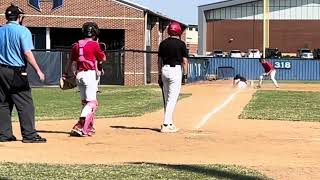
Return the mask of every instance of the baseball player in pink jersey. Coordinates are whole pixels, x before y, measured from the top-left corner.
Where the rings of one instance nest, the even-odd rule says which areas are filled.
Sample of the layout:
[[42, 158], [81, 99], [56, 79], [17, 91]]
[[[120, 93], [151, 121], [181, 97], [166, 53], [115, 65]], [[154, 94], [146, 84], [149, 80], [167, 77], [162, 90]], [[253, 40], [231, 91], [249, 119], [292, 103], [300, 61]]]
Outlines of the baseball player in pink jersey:
[[158, 82], [163, 91], [164, 99], [164, 107], [165, 111], [163, 124], [161, 126], [161, 132], [166, 133], [175, 132], [179, 131], [173, 123], [173, 114], [176, 104], [178, 98], [180, 93], [182, 81], [187, 78], [188, 66], [188, 56], [187, 52], [186, 45], [180, 38], [182, 31], [180, 24], [176, 22], [170, 22], [168, 29], [168, 33], [170, 37], [161, 42], [159, 48], [158, 53], [159, 61], [158, 65], [159, 69], [159, 77]]
[[263, 67], [265, 71], [265, 73], [264, 73], [260, 76], [259, 85], [256, 87], [260, 88], [262, 84], [262, 80], [267, 77], [270, 77], [274, 84], [276, 88], [279, 88], [278, 84], [275, 78], [276, 72], [276, 71], [273, 66], [271, 62], [266, 61], [266, 60], [261, 58], [260, 60], [259, 58], [259, 61]]
[[99, 34], [99, 29], [97, 24], [93, 22], [88, 22], [83, 24], [82, 31], [84, 38], [73, 45], [72, 50], [71, 56], [71, 60], [66, 68], [69, 73], [72, 68], [74, 73], [76, 77], [76, 81], [80, 91], [80, 95], [83, 107], [81, 113], [79, 120], [74, 126], [71, 131], [71, 135], [80, 136], [91, 136], [96, 132], [93, 126], [94, 116], [97, 109], [98, 103], [96, 95], [97, 87], [97, 60], [104, 61], [106, 60], [106, 56], [100, 47], [98, 42], [95, 40]]

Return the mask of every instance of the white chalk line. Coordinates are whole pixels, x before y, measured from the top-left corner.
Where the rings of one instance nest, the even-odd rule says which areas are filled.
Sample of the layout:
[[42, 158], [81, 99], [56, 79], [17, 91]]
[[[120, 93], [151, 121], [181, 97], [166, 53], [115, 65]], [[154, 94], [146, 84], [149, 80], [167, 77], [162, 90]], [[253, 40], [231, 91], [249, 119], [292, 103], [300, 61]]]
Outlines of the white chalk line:
[[237, 91], [232, 94], [219, 106], [213, 109], [211, 112], [207, 113], [195, 127], [197, 129], [199, 129], [203, 127], [208, 121], [211, 117], [222, 109], [231, 102], [236, 95], [242, 90], [240, 89], [237, 90]]

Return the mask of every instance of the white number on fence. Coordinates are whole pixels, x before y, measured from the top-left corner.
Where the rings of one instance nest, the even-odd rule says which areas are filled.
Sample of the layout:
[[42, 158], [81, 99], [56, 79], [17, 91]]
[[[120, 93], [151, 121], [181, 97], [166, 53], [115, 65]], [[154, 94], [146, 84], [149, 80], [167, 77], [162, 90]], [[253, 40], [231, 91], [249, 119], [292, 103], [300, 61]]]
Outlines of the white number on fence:
[[274, 63], [274, 68], [279, 69], [291, 69], [291, 62], [279, 61], [281, 62], [278, 61]]

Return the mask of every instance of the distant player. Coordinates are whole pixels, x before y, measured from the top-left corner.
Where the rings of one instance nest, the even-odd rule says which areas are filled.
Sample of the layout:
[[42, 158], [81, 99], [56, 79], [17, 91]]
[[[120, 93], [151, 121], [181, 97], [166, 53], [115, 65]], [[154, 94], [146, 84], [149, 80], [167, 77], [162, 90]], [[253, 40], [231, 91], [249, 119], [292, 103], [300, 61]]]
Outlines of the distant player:
[[164, 95], [165, 109], [164, 121], [161, 127], [161, 132], [166, 133], [175, 132], [179, 131], [173, 123], [173, 112], [175, 108], [177, 100], [179, 96], [182, 82], [187, 78], [188, 66], [188, 55], [186, 45], [180, 38], [182, 31], [180, 24], [176, 22], [170, 22], [168, 29], [168, 33], [170, 37], [161, 42], [159, 48], [158, 54], [159, 60], [158, 67], [159, 65], [159, 77], [158, 82], [163, 91]]
[[100, 63], [97, 63], [97, 68], [98, 66], [97, 70], [96, 75], [97, 73], [97, 80], [96, 78], [97, 86], [97, 93], [101, 93], [101, 91], [99, 89], [100, 82], [101, 76], [105, 75], [104, 74], [104, 71], [102, 66], [102, 62], [98, 62]]
[[99, 29], [97, 24], [93, 22], [88, 22], [83, 24], [82, 31], [84, 38], [75, 43], [72, 48], [71, 59], [66, 72], [70, 72], [70, 71], [73, 66], [74, 73], [76, 76], [76, 80], [80, 91], [80, 95], [82, 102], [83, 107], [81, 113], [79, 120], [74, 126], [71, 131], [71, 135], [82, 136], [92, 136], [95, 132], [93, 125], [94, 118], [97, 108], [98, 104], [96, 92], [97, 90], [97, 65], [96, 60], [105, 61], [106, 57], [104, 53], [101, 49], [96, 39], [99, 34]]
[[233, 84], [234, 87], [242, 89], [247, 87], [248, 85], [247, 79], [239, 74], [238, 74], [234, 77]]
[[273, 66], [272, 63], [269, 62], [264, 59], [260, 58], [262, 59], [259, 59], [259, 61], [263, 67], [265, 71], [260, 77], [259, 83], [260, 84], [256, 87], [261, 88], [262, 82], [263, 79], [269, 77], [270, 77], [274, 84], [276, 88], [279, 88], [278, 84], [275, 78], [276, 72], [276, 71]]

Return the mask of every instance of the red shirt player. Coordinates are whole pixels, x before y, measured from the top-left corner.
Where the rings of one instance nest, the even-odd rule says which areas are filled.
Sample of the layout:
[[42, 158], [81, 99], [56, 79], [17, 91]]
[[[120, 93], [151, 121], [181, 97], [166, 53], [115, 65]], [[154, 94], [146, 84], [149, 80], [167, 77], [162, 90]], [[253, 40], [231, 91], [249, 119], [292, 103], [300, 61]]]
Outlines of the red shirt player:
[[280, 88], [279, 87], [275, 78], [276, 72], [276, 71], [273, 66], [271, 62], [266, 61], [266, 60], [261, 58], [260, 60], [259, 58], [259, 61], [263, 67], [265, 71], [260, 77], [260, 79], [259, 83], [258, 88], [260, 88], [262, 83], [262, 80], [267, 77], [270, 77], [274, 84], [276, 88]]
[[103, 61], [107, 59], [104, 53], [101, 49], [98, 42], [95, 40], [99, 34], [99, 29], [96, 23], [92, 22], [88, 22], [83, 24], [82, 31], [84, 38], [73, 45], [72, 49], [71, 60], [68, 66], [68, 72], [73, 66], [73, 71], [76, 76], [76, 81], [79, 88], [83, 107], [81, 113], [79, 120], [74, 126], [71, 131], [71, 135], [82, 136], [90, 136], [94, 134], [95, 130], [93, 126], [94, 117], [98, 104], [96, 96], [97, 86], [96, 80], [97, 80], [97, 68], [98, 61]]

